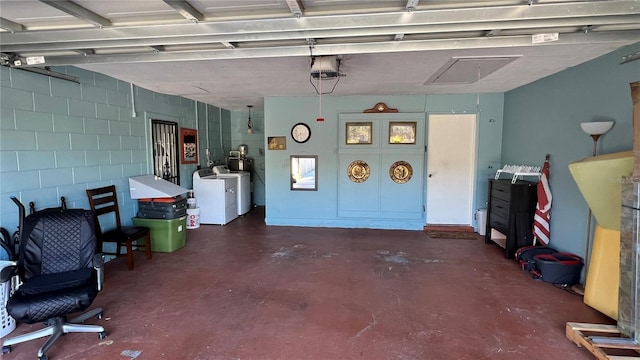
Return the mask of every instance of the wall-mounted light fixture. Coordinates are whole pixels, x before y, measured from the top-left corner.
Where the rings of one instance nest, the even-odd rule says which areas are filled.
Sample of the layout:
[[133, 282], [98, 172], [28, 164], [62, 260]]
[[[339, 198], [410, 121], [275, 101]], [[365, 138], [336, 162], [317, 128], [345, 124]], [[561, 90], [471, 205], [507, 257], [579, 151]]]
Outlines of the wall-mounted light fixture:
[[249, 111], [247, 127], [247, 134], [254, 134], [253, 125], [253, 123], [251, 119], [251, 108], [254, 106], [250, 105], [247, 105], [247, 107]]

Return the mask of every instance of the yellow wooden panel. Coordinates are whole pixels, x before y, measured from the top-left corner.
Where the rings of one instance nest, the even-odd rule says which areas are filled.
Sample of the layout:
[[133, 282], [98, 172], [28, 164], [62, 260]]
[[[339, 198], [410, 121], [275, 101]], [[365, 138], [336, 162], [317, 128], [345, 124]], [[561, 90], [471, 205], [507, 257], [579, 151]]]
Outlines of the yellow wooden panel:
[[593, 244], [585, 286], [584, 303], [590, 306], [613, 319], [618, 319], [618, 306], [620, 269], [620, 231], [607, 229], [596, 224], [594, 235]]
[[630, 151], [616, 153], [592, 157], [570, 163], [569, 170], [573, 177], [599, 225], [607, 229], [620, 230], [621, 184], [621, 180], [623, 176], [630, 176], [633, 168], [633, 153]]

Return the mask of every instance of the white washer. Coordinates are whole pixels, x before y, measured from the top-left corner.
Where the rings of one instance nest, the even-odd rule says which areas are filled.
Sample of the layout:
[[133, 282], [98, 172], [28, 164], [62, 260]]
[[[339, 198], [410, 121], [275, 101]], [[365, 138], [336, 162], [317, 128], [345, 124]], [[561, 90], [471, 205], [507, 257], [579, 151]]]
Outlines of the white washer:
[[212, 168], [214, 174], [216, 174], [218, 178], [231, 178], [236, 179], [238, 191], [237, 192], [238, 214], [239, 216], [247, 213], [251, 208], [251, 186], [250, 173], [245, 171], [231, 172], [226, 165], [219, 165]]
[[193, 173], [193, 189], [197, 204], [200, 209], [200, 224], [215, 224], [224, 225], [238, 217], [237, 188], [237, 181], [232, 178], [220, 178], [215, 175], [211, 169], [208, 168], [199, 170]]

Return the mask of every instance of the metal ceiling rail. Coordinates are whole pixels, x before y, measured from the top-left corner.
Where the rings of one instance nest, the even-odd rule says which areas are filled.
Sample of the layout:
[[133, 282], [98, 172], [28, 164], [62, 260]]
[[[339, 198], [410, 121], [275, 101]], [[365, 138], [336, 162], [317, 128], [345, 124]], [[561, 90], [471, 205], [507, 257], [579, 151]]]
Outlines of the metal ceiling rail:
[[10, 20], [4, 18], [0, 18], [0, 28], [4, 29], [10, 32], [22, 31], [26, 28], [21, 24], [16, 23]]
[[203, 14], [201, 13], [186, 1], [184, 0], [162, 0], [167, 4], [177, 11], [180, 15], [189, 20], [195, 22], [203, 21], [205, 18]]
[[512, 28], [517, 28], [519, 23], [525, 21], [547, 21], [551, 19], [596, 19], [603, 16], [622, 17], [622, 22], [627, 23], [623, 18], [627, 16], [640, 15], [640, 0], [611, 0], [609, 1], [592, 1], [572, 3], [503, 6], [482, 8], [446, 9], [404, 12], [332, 15], [295, 18], [284, 18], [224, 21], [205, 21], [194, 24], [171, 24], [135, 26], [119, 26], [96, 28], [53, 29], [49, 30], [6, 32], [0, 33], [0, 43], [5, 47], [30, 44], [83, 43], [85, 48], [87, 42], [145, 39], [197, 36], [286, 33], [304, 35], [308, 32], [360, 29], [396, 28], [402, 26], [458, 25], [463, 29], [466, 24], [474, 24], [502, 22], [506, 24], [513, 23]]
[[[626, 43], [637, 41], [640, 37], [640, 29], [631, 31], [599, 32], [561, 34], [557, 41], [532, 45], [532, 36], [510, 36], [450, 39], [397, 41], [320, 45], [316, 44], [313, 51], [316, 56], [329, 55], [403, 52], [412, 51], [447, 50], [493, 48], [513, 48], [517, 53], [517, 47], [546, 46], [605, 43], [615, 42]], [[114, 63], [132, 63], [229, 59], [250, 58], [260, 58], [294, 56], [309, 56], [308, 45], [300, 46], [286, 46], [245, 49], [239, 48], [229, 49], [148, 53], [73, 56], [54, 56], [46, 57], [45, 63], [38, 66], [78, 65], [83, 64]]]
[[[150, 46], [188, 45], [219, 42], [238, 43], [253, 41], [304, 40], [309, 38], [322, 39], [346, 37], [355, 37], [403, 34], [428, 34], [462, 32], [489, 31], [499, 31], [513, 29], [521, 31], [541, 32], [560, 27], [583, 27], [588, 26], [592, 28], [605, 25], [624, 25], [640, 29], [640, 15], [631, 15], [626, 16], [610, 16], [584, 17], [572, 19], [548, 19], [501, 22], [497, 21], [476, 23], [459, 24], [409, 25], [398, 25], [390, 27], [345, 29], [331, 29], [302, 31], [294, 30], [277, 32], [255, 33], [239, 33], [230, 31], [222, 34], [209, 33], [205, 31], [198, 35], [162, 36], [154, 35], [145, 37], [141, 34], [136, 35], [129, 39], [113, 39], [109, 37], [99, 40], [85, 40], [70, 42], [18, 44], [12, 45], [3, 43], [4, 37], [0, 36], [1, 48], [2, 52], [36, 52], [85, 49], [101, 49]], [[141, 32], [145, 30], [136, 28], [136, 32]]]
[[88, 22], [100, 28], [112, 25], [111, 21], [71, 1], [65, 0], [38, 0], [41, 2], [73, 16], [77, 18]]

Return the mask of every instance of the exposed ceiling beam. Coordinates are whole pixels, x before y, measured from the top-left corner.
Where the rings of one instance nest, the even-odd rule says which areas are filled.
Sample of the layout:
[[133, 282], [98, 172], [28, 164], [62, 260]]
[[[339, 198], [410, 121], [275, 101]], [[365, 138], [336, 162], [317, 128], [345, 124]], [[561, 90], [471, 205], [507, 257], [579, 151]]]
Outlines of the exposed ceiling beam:
[[[404, 34], [418, 34], [435, 33], [518, 29], [538, 32], [550, 27], [572, 27], [610, 25], [631, 25], [640, 27], [640, 6], [633, 6], [634, 2], [613, 0], [606, 9], [601, 8], [599, 3], [576, 3], [553, 5], [562, 15], [552, 16], [553, 11], [544, 4], [532, 7], [524, 6], [478, 9], [470, 12], [466, 9], [454, 10], [418, 11], [409, 14], [403, 13], [306, 17], [302, 19], [290, 19], [284, 18], [252, 21], [202, 22], [195, 26], [191, 24], [156, 25], [83, 29], [49, 30], [45, 32], [30, 32], [0, 33], [0, 41], [5, 52], [36, 52], [42, 50], [72, 50], [78, 48], [104, 48], [115, 47], [193, 44], [208, 42], [270, 41], [314, 38], [318, 39], [327, 38]], [[600, 11], [603, 16], [593, 16]], [[573, 17], [565, 17], [568, 12]]]
[[[408, 12], [411, 12], [415, 11], [419, 0], [407, 0], [405, 8]], [[406, 34], [404, 33], [396, 33], [394, 37], [394, 41], [399, 41], [403, 40], [403, 39]]]
[[12, 21], [7, 19], [3, 18], [0, 17], [0, 28], [4, 29], [12, 33], [17, 31], [21, 31], [25, 30], [25, 27], [21, 24]]
[[[315, 56], [417, 51], [472, 49], [503, 48], [603, 43], [608, 42], [630, 43], [640, 38], [640, 30], [630, 31], [561, 34], [559, 40], [547, 43], [533, 44], [531, 36], [517, 36], [485, 37], [454, 39], [416, 40], [398, 42], [394, 41], [321, 45], [315, 44], [314, 49]], [[152, 53], [111, 54], [106, 55], [68, 56], [50, 56], [45, 58], [45, 66], [93, 64], [104, 63], [131, 63], [229, 59], [298, 56], [309, 57], [309, 45], [271, 47], [261, 48], [245, 48], [187, 51]]]
[[91, 23], [99, 27], [108, 26], [112, 26], [111, 21], [79, 5], [71, 1], [65, 0], [39, 0], [39, 1], [57, 9], [73, 16], [84, 21]]
[[[136, 46], [177, 45], [184, 45], [217, 42], [229, 42], [238, 43], [252, 41], [305, 40], [309, 38], [324, 39], [344, 37], [350, 37], [403, 34], [429, 34], [484, 31], [491, 28], [490, 35], [496, 35], [504, 30], [508, 30], [515, 27], [521, 30], [527, 30], [532, 33], [543, 32], [548, 28], [565, 27], [575, 27], [623, 24], [640, 24], [640, 15], [623, 16], [607, 16], [595, 19], [583, 18], [566, 20], [562, 19], [550, 19], [522, 21], [517, 23], [511, 22], [490, 22], [459, 24], [442, 24], [411, 26], [403, 26], [357, 29], [323, 29], [303, 31], [295, 30], [278, 32], [244, 33], [238, 33], [235, 27], [231, 25], [225, 32], [220, 29], [215, 34], [213, 24], [200, 23], [197, 27], [190, 25], [179, 35], [172, 36], [173, 31], [168, 31], [162, 37], [162, 28], [153, 27], [120, 29], [106, 28], [100, 30], [104, 39], [91, 39], [74, 41], [16, 44], [4, 43], [5, 39], [11, 40], [6, 34], [0, 32], [0, 41], [4, 52], [27, 52], [71, 50], [82, 48], [116, 48]], [[126, 30], [131, 35], [127, 38], [120, 38]], [[90, 29], [76, 33], [80, 38]], [[69, 35], [65, 33], [58, 33], [61, 39]]]
[[191, 21], [196, 22], [204, 21], [205, 19], [204, 15], [196, 9], [190, 4], [185, 0], [162, 0], [174, 9], [181, 15], [187, 19]]
[[291, 12], [295, 17], [299, 18], [303, 15], [304, 7], [304, 6], [301, 0], [285, 0], [287, 5], [289, 8]]
[[[304, 17], [303, 19], [283, 18], [265, 19], [246, 21], [200, 22], [197, 27], [190, 24], [176, 24], [133, 26], [124, 26], [102, 29], [72, 29], [58, 30], [52, 29], [45, 32], [21, 32], [13, 34], [0, 34], [0, 42], [3, 46], [19, 44], [37, 44], [103, 40], [127, 40], [158, 37], [167, 38], [182, 36], [194, 36], [252, 34], [266, 33], [270, 34], [332, 30], [365, 30], [373, 33], [377, 29], [388, 28], [448, 25], [452, 28], [463, 29], [470, 25], [485, 25], [484, 30], [493, 29], [517, 28], [526, 22], [547, 23], [557, 26], [566, 23], [579, 22], [583, 24], [603, 18], [614, 23], [629, 23], [627, 16], [640, 15], [639, 1], [629, 0], [601, 1], [541, 4], [532, 7], [524, 5], [482, 8], [447, 9], [418, 11], [409, 14], [403, 12]], [[502, 23], [501, 27], [493, 27], [493, 23]]]

